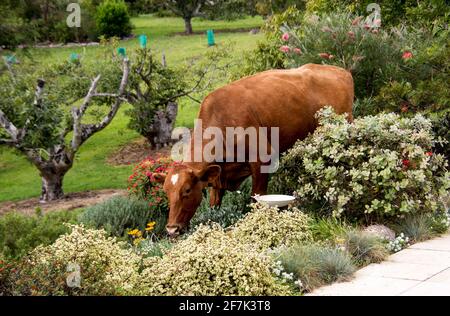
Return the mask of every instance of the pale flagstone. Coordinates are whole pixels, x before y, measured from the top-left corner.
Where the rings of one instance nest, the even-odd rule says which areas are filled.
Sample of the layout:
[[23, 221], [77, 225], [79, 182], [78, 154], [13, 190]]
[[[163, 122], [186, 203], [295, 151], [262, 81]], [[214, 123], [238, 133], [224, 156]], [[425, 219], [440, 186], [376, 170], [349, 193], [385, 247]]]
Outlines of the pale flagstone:
[[388, 296], [411, 295], [450, 296], [450, 234], [446, 236], [429, 241], [417, 244], [390, 256], [387, 261], [377, 264], [372, 264], [362, 269], [355, 273], [355, 278], [350, 282], [337, 283], [314, 290], [309, 296], [361, 296], [366, 295], [375, 296], [384, 295]]
[[355, 273], [355, 277], [362, 276], [382, 277], [423, 281], [429, 278], [446, 269], [448, 265], [428, 265], [412, 263], [386, 261], [379, 264], [371, 264], [366, 267], [361, 269]]
[[349, 282], [337, 283], [330, 286], [323, 287], [314, 291], [309, 295], [316, 296], [388, 296], [399, 295], [418, 284], [421, 282], [419, 281], [398, 279], [366, 276], [361, 276]]
[[429, 282], [427, 281], [428, 282], [423, 282], [401, 294], [403, 296], [450, 296], [450, 284], [440, 283]]
[[450, 268], [447, 268], [447, 269], [435, 275], [427, 280], [427, 282], [441, 283], [444, 284], [450, 285]]
[[415, 249], [406, 249], [399, 252], [389, 257], [389, 261], [398, 262], [414, 263], [418, 264], [431, 265], [448, 265], [450, 262], [450, 252], [429, 250]]
[[450, 237], [446, 235], [446, 237], [439, 238], [432, 240], [412, 245], [410, 248], [411, 249], [433, 250], [444, 251], [449, 251], [450, 253]]

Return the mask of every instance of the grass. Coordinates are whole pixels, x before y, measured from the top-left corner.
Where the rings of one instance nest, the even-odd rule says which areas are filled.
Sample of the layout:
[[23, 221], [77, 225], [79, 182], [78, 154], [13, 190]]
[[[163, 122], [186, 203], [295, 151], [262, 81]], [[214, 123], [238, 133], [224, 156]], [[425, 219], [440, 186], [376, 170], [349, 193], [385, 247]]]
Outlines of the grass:
[[[83, 145], [78, 153], [74, 166], [67, 174], [64, 180], [64, 189], [66, 193], [79, 191], [118, 188], [126, 188], [126, 181], [132, 166], [110, 166], [104, 160], [120, 147], [140, 137], [137, 133], [127, 128], [128, 118], [125, 114], [126, 105], [119, 112], [111, 124], [104, 130], [96, 134]], [[164, 51], [169, 66], [178, 66], [190, 59], [201, 55], [208, 49], [205, 34], [188, 36], [173, 34], [183, 31], [184, 27], [183, 20], [178, 18], [157, 18], [147, 15], [133, 18], [134, 34], [146, 34], [149, 38], [149, 44], [155, 54], [159, 55]], [[39, 196], [41, 188], [40, 178], [37, 170], [23, 156], [8, 148], [0, 148], [0, 201], [12, 201]], [[62, 61], [69, 58], [71, 52], [82, 53], [87, 58], [94, 58], [104, 47], [91, 46], [84, 48], [34, 48], [27, 51], [35, 61], [44, 64]], [[208, 29], [226, 29], [231, 31], [244, 28], [248, 29], [260, 26], [262, 22], [260, 16], [233, 21], [209, 21], [198, 19], [193, 20], [194, 31], [204, 31]], [[243, 51], [252, 49], [263, 35], [250, 35], [246, 32], [217, 32], [215, 41], [218, 45], [233, 41], [236, 45], [234, 55], [239, 56]], [[194, 118], [197, 116], [199, 105], [187, 99], [181, 99], [176, 125], [192, 127]], [[120, 41], [120, 45], [126, 48], [138, 47], [138, 39]], [[24, 57], [22, 52], [18, 52], [19, 58]]]
[[309, 245], [299, 245], [291, 248], [283, 249], [277, 260], [280, 260], [287, 273], [293, 273], [295, 279], [301, 280], [302, 284], [302, 290], [311, 291], [318, 287], [338, 281], [345, 281], [349, 279], [356, 269], [349, 255], [345, 252], [335, 248], [323, 246], [315, 244]]

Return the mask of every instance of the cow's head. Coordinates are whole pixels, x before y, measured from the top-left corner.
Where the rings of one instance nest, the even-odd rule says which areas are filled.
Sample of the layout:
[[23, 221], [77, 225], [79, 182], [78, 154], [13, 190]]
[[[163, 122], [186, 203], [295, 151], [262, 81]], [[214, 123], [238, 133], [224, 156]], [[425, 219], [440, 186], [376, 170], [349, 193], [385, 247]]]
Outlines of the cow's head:
[[180, 234], [182, 230], [188, 227], [189, 222], [195, 213], [202, 200], [202, 190], [210, 184], [216, 181], [220, 174], [221, 170], [220, 166], [216, 165], [211, 165], [201, 170], [194, 169], [182, 164], [171, 169], [167, 174], [154, 174], [155, 180], [164, 184], [164, 190], [168, 197], [170, 209], [166, 229], [170, 236], [176, 236]]

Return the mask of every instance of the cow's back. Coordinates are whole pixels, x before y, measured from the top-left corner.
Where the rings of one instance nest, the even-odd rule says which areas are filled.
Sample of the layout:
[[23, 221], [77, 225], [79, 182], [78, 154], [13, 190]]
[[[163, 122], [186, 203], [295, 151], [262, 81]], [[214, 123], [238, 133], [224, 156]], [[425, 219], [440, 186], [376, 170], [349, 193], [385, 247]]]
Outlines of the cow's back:
[[247, 77], [225, 86], [211, 93], [203, 102], [199, 114], [199, 119], [202, 119], [203, 128], [210, 126], [222, 128], [229, 127], [280, 127], [280, 150], [283, 151], [290, 147], [298, 139], [302, 139], [315, 129], [316, 125], [314, 114], [325, 105], [332, 105], [337, 113], [347, 113], [351, 116], [353, 97], [353, 81], [350, 73], [343, 69], [338, 67], [323, 65], [308, 64], [299, 68], [287, 70], [271, 70]]

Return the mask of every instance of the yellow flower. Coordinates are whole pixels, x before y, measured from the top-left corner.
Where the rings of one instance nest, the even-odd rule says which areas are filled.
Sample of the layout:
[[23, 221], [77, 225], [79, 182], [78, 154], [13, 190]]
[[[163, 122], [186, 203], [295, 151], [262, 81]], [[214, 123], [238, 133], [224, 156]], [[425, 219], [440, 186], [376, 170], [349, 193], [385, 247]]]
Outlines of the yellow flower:
[[145, 239], [143, 238], [139, 236], [139, 237], [133, 240], [133, 244], [136, 246], [137, 246]]
[[153, 230], [155, 226], [156, 222], [152, 221], [154, 222], [150, 222], [147, 224], [147, 228], [145, 230], [148, 232]]
[[140, 236], [142, 234], [138, 229], [134, 229], [134, 230], [128, 232], [128, 235], [135, 236]]

